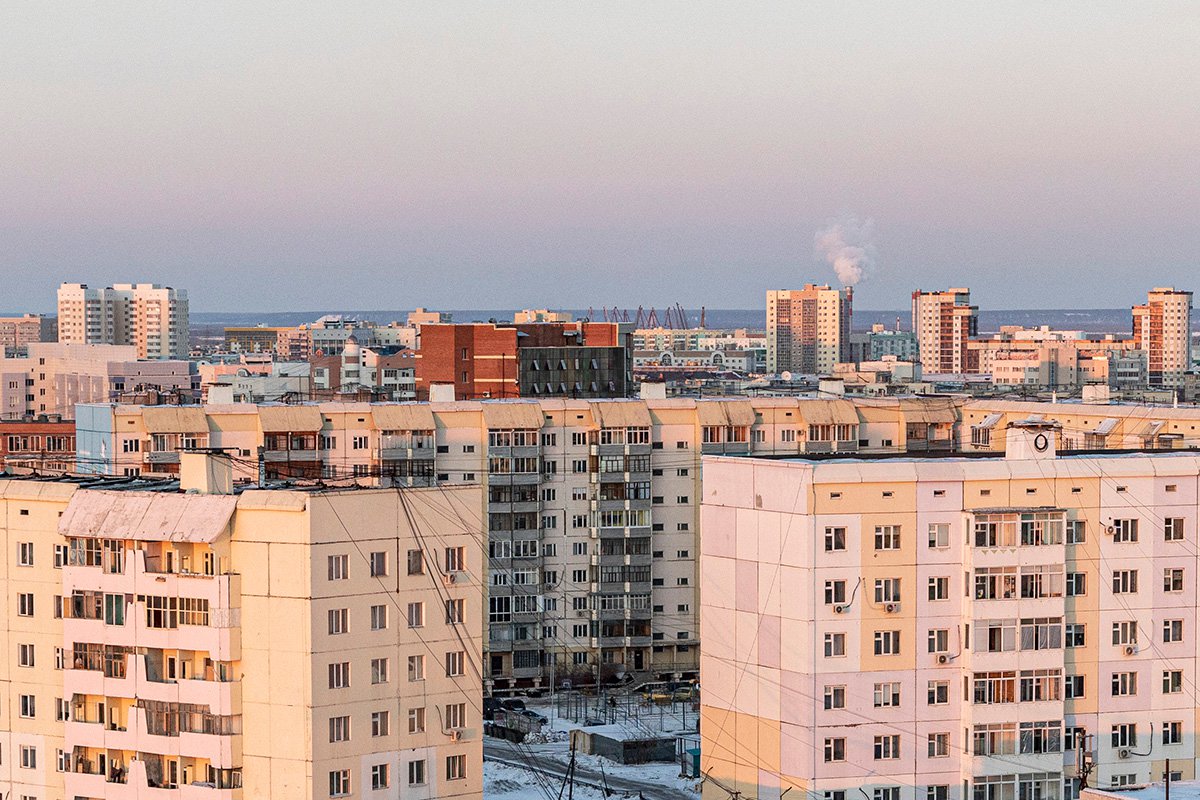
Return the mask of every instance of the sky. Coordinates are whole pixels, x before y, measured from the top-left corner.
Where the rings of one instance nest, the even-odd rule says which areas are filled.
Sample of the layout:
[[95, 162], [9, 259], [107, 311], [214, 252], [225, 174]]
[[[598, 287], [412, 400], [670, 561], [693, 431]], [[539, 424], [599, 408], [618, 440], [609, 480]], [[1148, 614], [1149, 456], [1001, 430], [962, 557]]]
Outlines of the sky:
[[858, 308], [905, 308], [912, 290], [968, 285], [981, 308], [1130, 306], [1157, 284], [1191, 288], [1200, 249], [1200, 5], [1185, 2], [965, 3], [450, 2], [310, 3], [0, 2], [0, 275], [0, 309], [51, 310], [58, 282], [152, 281], [189, 289], [193, 311], [630, 306], [762, 308], [765, 290], [836, 280], [831, 264], [814, 249], [814, 235], [838, 220], [870, 220], [872, 264], [854, 297]]

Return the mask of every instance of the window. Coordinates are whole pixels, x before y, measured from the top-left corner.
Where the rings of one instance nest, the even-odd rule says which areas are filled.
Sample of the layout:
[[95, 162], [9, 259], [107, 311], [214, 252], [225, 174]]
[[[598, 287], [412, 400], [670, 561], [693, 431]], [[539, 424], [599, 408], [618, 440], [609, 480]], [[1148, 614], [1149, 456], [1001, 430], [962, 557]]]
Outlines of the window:
[[350, 716], [337, 716], [329, 718], [329, 742], [341, 742], [350, 740]]
[[874, 583], [874, 599], [876, 604], [899, 602], [901, 597], [901, 578], [886, 578], [884, 579], [876, 579]]
[[931, 601], [937, 601], [948, 600], [949, 596], [949, 577], [929, 577], [928, 598]]
[[845, 738], [824, 738], [824, 760], [826, 763], [837, 762], [845, 761], [845, 746], [846, 742]]
[[948, 789], [948, 785], [930, 785], [926, 787], [926, 800], [949, 800]]
[[1137, 694], [1137, 672], [1128, 671], [1126, 672], [1114, 672], [1112, 675], [1112, 681], [1111, 692], [1112, 696], [1133, 696]]
[[897, 733], [887, 735], [874, 736], [874, 760], [891, 760], [900, 758], [900, 737]]
[[20, 746], [20, 767], [27, 769], [37, 769], [37, 752], [36, 747], [25, 745]]
[[328, 631], [329, 635], [345, 634], [348, 630], [348, 609], [341, 608], [339, 609], [330, 609], [328, 612]]
[[1122, 723], [1111, 726], [1111, 746], [1115, 748], [1133, 748], [1137, 746], [1136, 724], [1132, 723]]
[[350, 684], [350, 666], [349, 662], [338, 662], [330, 664], [328, 668], [329, 676], [329, 688], [334, 689], [347, 688]]
[[1112, 623], [1112, 644], [1116, 646], [1137, 644], [1137, 621], [1129, 620], [1127, 621], [1117, 621]]
[[331, 771], [329, 774], [329, 793], [330, 797], [337, 797], [348, 796], [351, 792], [350, 769]]
[[825, 604], [829, 605], [846, 603], [846, 580], [826, 580], [824, 587], [824, 592]]
[[348, 578], [348, 556], [344, 554], [328, 556], [328, 580], [332, 581], [337, 580], [344, 580]]
[[462, 624], [465, 618], [464, 605], [464, 600], [460, 598], [458, 599], [449, 599], [445, 601], [446, 619], [446, 624]]
[[421, 733], [425, 731], [425, 725], [426, 711], [424, 707], [410, 708], [408, 714], [408, 732], [411, 734]]
[[1138, 570], [1134, 569], [1128, 569], [1124, 570], [1114, 570], [1112, 580], [1112, 590], [1114, 594], [1130, 594], [1138, 592], [1137, 583]]
[[874, 707], [878, 708], [885, 707], [900, 707], [900, 683], [896, 682], [890, 682], [888, 683], [878, 683], [874, 684], [873, 702]]
[[466, 719], [466, 707], [465, 703], [446, 704], [444, 711], [443, 724], [445, 729], [450, 730], [461, 729], [465, 727]]
[[1181, 568], [1164, 568], [1163, 588], [1164, 592], [1182, 592], [1184, 588], [1184, 570]]
[[927, 687], [927, 705], [943, 705], [949, 703], [949, 681], [929, 681]]
[[387, 558], [387, 553], [383, 551], [370, 552], [369, 560], [370, 572], [370, 577], [381, 577], [388, 575]]
[[1084, 675], [1067, 675], [1064, 681], [1064, 696], [1069, 699], [1075, 699], [1085, 697]]
[[408, 678], [410, 682], [420, 681], [424, 680], [425, 670], [425, 655], [408, 656]]
[[900, 631], [896, 630], [889, 631], [874, 631], [874, 655], [900, 655]]
[[1183, 528], [1184, 522], [1183, 518], [1166, 518], [1164, 521], [1164, 541], [1182, 541], [1184, 538], [1184, 532]]
[[29, 617], [34, 616], [34, 595], [31, 593], [18, 593], [18, 616]]
[[1060, 649], [1062, 645], [1062, 620], [1059, 616], [1049, 618], [1023, 618], [1019, 621], [1021, 626], [1020, 637], [1020, 650], [1030, 650]]
[[841, 708], [845, 708], [846, 688], [844, 685], [828, 685], [824, 687], [824, 708], [827, 710]]
[[389, 785], [389, 766], [386, 764], [377, 764], [371, 766], [371, 785], [373, 790], [386, 789]]
[[465, 570], [465, 547], [449, 547], [445, 548], [445, 572], [457, 572]]
[[846, 551], [846, 529], [843, 527], [826, 527], [824, 537], [824, 548], [826, 552]]
[[1138, 521], [1135, 517], [1134, 519], [1117, 519], [1113, 520], [1112, 531], [1113, 537], [1115, 542], [1138, 542]]
[[23, 643], [18, 645], [18, 665], [21, 667], [35, 667], [35, 650], [33, 644], [25, 644]]
[[825, 657], [839, 657], [845, 655], [845, 633], [826, 633], [824, 636], [824, 653]]
[[1067, 623], [1065, 626], [1065, 647], [1070, 648], [1078, 648], [1086, 646], [1086, 624], [1082, 623]]
[[370, 625], [372, 631], [385, 630], [388, 626], [388, 614], [386, 605], [373, 605], [370, 609]]
[[411, 576], [424, 574], [424, 568], [423, 555], [421, 549], [411, 549], [407, 551], [407, 574]]
[[445, 661], [446, 677], [458, 677], [464, 674], [465, 653], [461, 651], [446, 652]]
[[421, 786], [426, 784], [426, 764], [424, 760], [408, 761], [408, 784], [411, 786]]
[[385, 710], [372, 712], [371, 717], [371, 735], [374, 737], [380, 737], [389, 735], [390, 731], [390, 712]]
[[1016, 701], [1016, 674], [1010, 670], [1001, 672], [985, 672], [975, 673], [973, 677], [973, 690], [972, 703], [977, 704], [988, 704], [1011, 703]]
[[875, 550], [879, 551], [888, 550], [900, 550], [900, 525], [884, 525], [882, 526], [875, 526], [874, 541]]
[[1183, 619], [1176, 619], [1174, 620], [1165, 620], [1163, 623], [1163, 643], [1179, 642], [1183, 641]]
[[884, 787], [876, 787], [873, 791], [872, 800], [900, 800], [901, 794], [901, 790], [899, 786], [888, 786]]
[[1169, 722], [1163, 722], [1162, 727], [1162, 744], [1166, 745], [1177, 744], [1181, 744], [1183, 740], [1183, 723], [1179, 721], [1173, 721]]
[[32, 542], [18, 542], [18, 553], [17, 562], [18, 566], [34, 566], [34, 551]]
[[424, 626], [424, 602], [413, 602], [408, 604], [407, 609], [407, 622], [409, 628], [419, 628]]
[[1066, 574], [1066, 596], [1071, 597], [1082, 596], [1086, 595], [1086, 573], [1080, 572], [1070, 572]]
[[19, 697], [19, 715], [23, 718], [36, 718], [36, 699], [34, 695], [30, 694], [21, 694]]
[[1062, 752], [1062, 745], [1061, 726], [1058, 720], [1052, 721], [1043, 721], [1021, 722], [1019, 727], [1020, 733], [1019, 741], [1021, 754], [1033, 754], [1056, 753]]
[[1044, 669], [1040, 670], [1022, 670], [1019, 677], [1021, 702], [1056, 701], [1061, 699], [1061, 671], [1057, 669]]
[[927, 752], [928, 758], [933, 758], [948, 757], [950, 748], [949, 732], [938, 732], [928, 734]]
[[945, 653], [949, 652], [949, 629], [930, 629], [928, 632], [928, 639], [927, 641], [929, 653]]
[[387, 684], [389, 680], [389, 658], [373, 658], [371, 661], [371, 684]]
[[1066, 544], [1082, 544], [1086, 542], [1086, 524], [1085, 520], [1078, 520], [1068, 520], [1066, 524]]
[[1182, 670], [1163, 670], [1163, 693], [1168, 694], [1181, 693], [1183, 688], [1183, 675]]
[[928, 546], [932, 549], [940, 549], [949, 547], [950, 527], [950, 523], [930, 523], [928, 529]]
[[465, 754], [446, 756], [446, 780], [459, 780], [466, 778], [466, 758]]

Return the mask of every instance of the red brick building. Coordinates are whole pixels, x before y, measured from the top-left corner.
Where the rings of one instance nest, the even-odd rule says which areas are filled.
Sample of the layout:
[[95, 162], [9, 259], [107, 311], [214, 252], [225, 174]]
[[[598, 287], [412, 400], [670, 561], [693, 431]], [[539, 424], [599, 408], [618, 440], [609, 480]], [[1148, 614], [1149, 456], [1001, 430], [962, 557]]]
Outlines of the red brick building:
[[25, 473], [35, 470], [42, 472], [75, 472], [76, 428], [74, 420], [63, 420], [55, 415], [44, 415], [30, 420], [10, 420], [0, 421], [0, 465], [5, 471]]
[[623, 397], [629, 392], [631, 363], [630, 334], [615, 322], [547, 323], [509, 324], [499, 323], [431, 324], [421, 326], [419, 351], [416, 356], [416, 391], [418, 399], [428, 399], [431, 384], [453, 384], [456, 399], [511, 398], [526, 396]]

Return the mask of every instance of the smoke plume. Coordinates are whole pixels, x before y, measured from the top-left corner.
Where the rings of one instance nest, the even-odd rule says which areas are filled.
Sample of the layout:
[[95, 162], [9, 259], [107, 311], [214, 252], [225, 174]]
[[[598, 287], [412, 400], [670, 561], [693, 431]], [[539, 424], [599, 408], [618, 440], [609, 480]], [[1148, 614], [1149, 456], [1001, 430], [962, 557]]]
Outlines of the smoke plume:
[[814, 242], [816, 255], [825, 259], [833, 268], [840, 283], [845, 286], [856, 286], [875, 265], [875, 248], [872, 243], [873, 221], [869, 219], [861, 221], [854, 217], [848, 217], [840, 221], [832, 223], [815, 233]]

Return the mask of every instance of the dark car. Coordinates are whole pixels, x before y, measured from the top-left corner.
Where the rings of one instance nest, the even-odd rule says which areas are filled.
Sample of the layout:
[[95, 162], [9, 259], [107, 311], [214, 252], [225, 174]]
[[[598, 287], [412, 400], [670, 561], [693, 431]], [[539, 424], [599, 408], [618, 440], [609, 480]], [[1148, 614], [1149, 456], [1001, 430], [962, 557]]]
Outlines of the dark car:
[[493, 720], [495, 712], [502, 709], [502, 705], [497, 699], [490, 697], [485, 697], [483, 701], [483, 720]]
[[525, 709], [525, 710], [520, 711], [520, 714], [538, 723], [543, 725], [548, 723], [548, 718], [532, 710]]
[[512, 711], [523, 711], [526, 707], [523, 700], [515, 698], [509, 698], [501, 701], [500, 700], [502, 708]]

